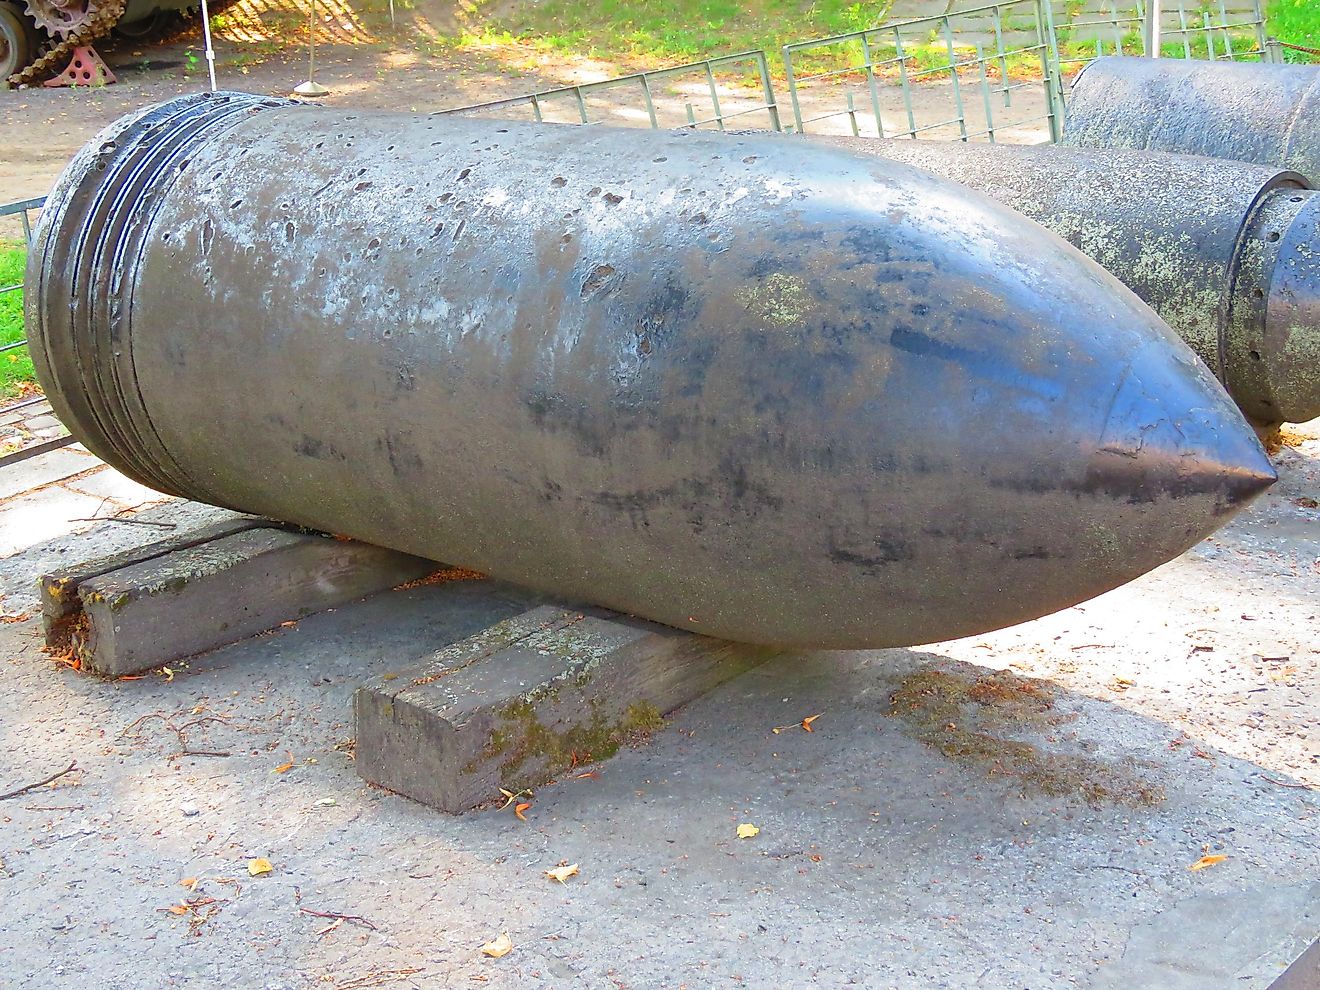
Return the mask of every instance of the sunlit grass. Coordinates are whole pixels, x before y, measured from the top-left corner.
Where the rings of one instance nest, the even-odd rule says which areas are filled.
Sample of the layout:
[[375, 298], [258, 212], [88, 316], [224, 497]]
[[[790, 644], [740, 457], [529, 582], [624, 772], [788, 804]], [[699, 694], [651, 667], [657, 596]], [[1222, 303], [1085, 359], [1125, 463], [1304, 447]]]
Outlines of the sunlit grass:
[[[33, 366], [26, 347], [0, 352], [0, 398], [11, 398], [23, 392], [35, 382]], [[21, 339], [25, 336], [22, 309], [22, 290], [0, 294], [0, 347]], [[27, 250], [20, 244], [0, 241], [0, 288], [22, 283]]]
[[[1270, 0], [1267, 9], [1267, 24], [1269, 33], [1281, 41], [1314, 49], [1320, 49], [1320, 3], [1315, 0]], [[1292, 62], [1320, 62], [1320, 56], [1292, 50], [1285, 50], [1285, 58]]]

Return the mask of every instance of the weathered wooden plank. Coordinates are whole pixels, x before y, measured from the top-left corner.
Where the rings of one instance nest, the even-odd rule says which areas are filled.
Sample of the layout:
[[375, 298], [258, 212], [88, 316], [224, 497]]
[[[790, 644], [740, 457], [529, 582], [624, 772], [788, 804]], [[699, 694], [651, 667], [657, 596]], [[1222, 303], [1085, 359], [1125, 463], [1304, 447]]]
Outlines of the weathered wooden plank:
[[546, 782], [576, 763], [609, 758], [630, 735], [659, 728], [664, 714], [775, 655], [778, 651], [722, 641], [597, 609], [578, 610], [546, 605], [514, 617], [439, 651], [402, 674], [387, 674], [360, 687], [354, 695], [357, 770], [368, 780], [441, 810], [461, 813], [498, 795], [501, 787], [514, 792]]
[[83, 608], [77, 594], [78, 585], [93, 577], [215, 540], [231, 534], [257, 528], [279, 528], [277, 524], [252, 516], [236, 515], [232, 518], [221, 520], [187, 532], [173, 535], [158, 541], [115, 553], [41, 576], [38, 580], [45, 633], [49, 645], [53, 639], [59, 639], [70, 616], [80, 613]]
[[181, 545], [148, 559], [77, 580], [72, 594], [62, 587], [57, 606], [64, 609], [52, 647], [72, 649], [82, 668], [108, 676], [132, 674], [243, 639], [281, 624], [425, 575], [437, 567], [434, 562], [358, 542], [265, 527], [241, 530], [190, 545]]

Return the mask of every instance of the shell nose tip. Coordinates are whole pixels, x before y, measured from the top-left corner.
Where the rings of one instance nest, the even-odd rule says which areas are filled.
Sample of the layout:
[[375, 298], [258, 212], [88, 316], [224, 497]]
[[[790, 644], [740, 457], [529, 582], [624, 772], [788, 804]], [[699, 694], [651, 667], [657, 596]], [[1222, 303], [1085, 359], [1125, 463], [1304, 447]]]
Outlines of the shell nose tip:
[[1254, 457], [1240, 465], [1225, 465], [1224, 470], [1228, 480], [1228, 494], [1230, 502], [1235, 505], [1243, 505], [1260, 495], [1278, 481], [1278, 473], [1263, 449], [1257, 449]]

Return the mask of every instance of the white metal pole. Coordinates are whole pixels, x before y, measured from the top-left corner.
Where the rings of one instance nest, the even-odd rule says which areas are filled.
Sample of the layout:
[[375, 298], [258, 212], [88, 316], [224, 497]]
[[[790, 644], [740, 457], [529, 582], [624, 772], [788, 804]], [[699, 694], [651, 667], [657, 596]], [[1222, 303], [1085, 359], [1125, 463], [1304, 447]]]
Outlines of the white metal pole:
[[215, 56], [210, 27], [208, 1], [201, 0], [201, 5], [204, 33], [205, 55], [207, 61], [210, 87], [210, 91], [215, 92], [217, 88], [215, 72]]
[[1159, 58], [1161, 41], [1161, 0], [1148, 0], [1147, 10], [1146, 53], [1149, 58]]
[[317, 97], [327, 95], [329, 90], [315, 82], [314, 76], [315, 64], [315, 37], [316, 15], [316, 0], [312, 0], [309, 10], [309, 72], [307, 81], [297, 86], [293, 91], [295, 95]]

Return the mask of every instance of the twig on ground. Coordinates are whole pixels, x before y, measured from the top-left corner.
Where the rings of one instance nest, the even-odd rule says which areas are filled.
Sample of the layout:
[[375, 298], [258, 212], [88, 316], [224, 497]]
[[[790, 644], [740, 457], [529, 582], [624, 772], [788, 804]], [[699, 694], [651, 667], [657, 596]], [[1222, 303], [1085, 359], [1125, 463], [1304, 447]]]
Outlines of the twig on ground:
[[59, 771], [40, 781], [25, 785], [9, 792], [0, 795], [0, 800], [4, 800], [17, 797], [50, 783], [77, 769], [76, 760], [63, 770]]
[[93, 517], [76, 517], [68, 521], [84, 521], [120, 523], [150, 526], [165, 529], [176, 529], [178, 524], [128, 518], [117, 516], [102, 517], [97, 516]]
[[161, 712], [150, 712], [133, 721], [119, 734], [119, 738], [128, 737], [131, 732], [133, 738], [139, 738], [139, 730], [144, 722], [152, 717], [161, 719], [165, 726], [176, 735], [179, 745], [179, 752], [170, 755], [167, 759], [175, 759], [192, 756], [209, 757], [228, 757], [233, 754], [228, 751], [200, 750], [191, 748], [185, 733], [190, 728], [209, 722], [215, 722], [228, 725], [226, 719], [220, 716], [208, 715], [177, 725], [171, 720], [179, 714], [168, 716]]
[[364, 990], [364, 988], [380, 986], [390, 982], [395, 982], [422, 971], [421, 967], [392, 970], [376, 971], [336, 985], [334, 990]]
[[335, 912], [320, 911], [300, 906], [298, 909], [299, 913], [321, 918], [355, 922], [373, 931], [377, 930], [376, 926], [368, 920], [360, 916]]
[[1305, 783], [1285, 781], [1279, 780], [1264, 774], [1256, 774], [1259, 778], [1271, 784], [1282, 787], [1297, 789], [1305, 789], [1309, 790], [1313, 789], [1311, 785]]

